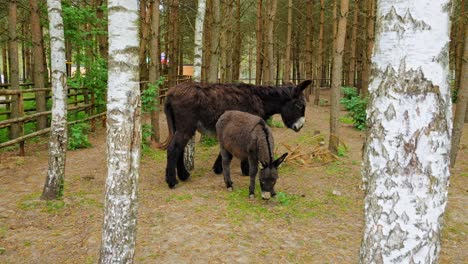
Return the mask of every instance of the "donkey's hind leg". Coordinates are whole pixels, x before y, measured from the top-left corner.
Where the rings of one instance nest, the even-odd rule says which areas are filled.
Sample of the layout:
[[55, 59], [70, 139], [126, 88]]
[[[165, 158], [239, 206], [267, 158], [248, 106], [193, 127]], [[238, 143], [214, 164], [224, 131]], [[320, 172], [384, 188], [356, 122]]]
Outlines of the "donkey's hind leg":
[[185, 152], [185, 146], [182, 150], [182, 152], [178, 159], [177, 164], [177, 174], [179, 179], [183, 181], [187, 181], [189, 179], [190, 175], [185, 166], [184, 160]]
[[176, 165], [180, 179], [180, 173], [183, 173], [184, 169], [186, 172], [184, 165], [183, 168], [179, 168], [179, 160], [182, 159], [182, 166], [183, 164], [183, 151], [188, 141], [189, 137], [183, 134], [178, 131], [176, 131], [173, 138], [170, 143], [167, 150], [167, 157], [166, 178], [166, 182], [170, 188], [174, 188], [178, 182], [176, 178]]
[[226, 188], [230, 191], [234, 190], [233, 189], [233, 183], [230, 176], [230, 165], [233, 155], [223, 148], [221, 148], [222, 163], [222, 167], [223, 171], [224, 179], [226, 186]]
[[247, 158], [246, 160], [242, 160], [241, 163], [241, 171], [243, 176], [249, 176], [249, 162]]
[[212, 168], [215, 174], [221, 174], [223, 172], [222, 163], [222, 158], [221, 153], [219, 153], [215, 162]]

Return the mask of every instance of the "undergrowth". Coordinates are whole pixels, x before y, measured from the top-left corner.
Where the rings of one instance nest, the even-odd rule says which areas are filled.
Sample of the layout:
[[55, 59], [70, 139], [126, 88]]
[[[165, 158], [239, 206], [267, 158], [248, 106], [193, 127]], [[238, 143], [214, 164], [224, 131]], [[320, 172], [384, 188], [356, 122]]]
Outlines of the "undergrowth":
[[354, 127], [359, 130], [363, 130], [366, 129], [366, 121], [367, 117], [366, 114], [366, 110], [368, 102], [368, 98], [359, 96], [357, 89], [354, 87], [342, 87], [343, 97], [340, 102], [345, 108], [349, 112], [346, 116], [352, 118]]

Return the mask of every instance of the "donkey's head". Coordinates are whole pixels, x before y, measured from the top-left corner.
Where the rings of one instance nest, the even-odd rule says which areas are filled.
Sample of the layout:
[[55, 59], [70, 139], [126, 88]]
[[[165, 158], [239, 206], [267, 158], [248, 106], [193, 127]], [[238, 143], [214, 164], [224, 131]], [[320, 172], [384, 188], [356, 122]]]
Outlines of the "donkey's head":
[[292, 95], [290, 99], [282, 107], [281, 112], [281, 116], [284, 123], [288, 128], [292, 129], [297, 132], [303, 127], [305, 120], [305, 111], [306, 103], [305, 98], [303, 94], [303, 90], [313, 81], [310, 80], [305, 80], [296, 86], [292, 88]]
[[262, 162], [262, 168], [260, 171], [260, 175], [259, 177], [262, 196], [262, 198], [267, 200], [276, 195], [275, 190], [274, 192], [274, 187], [278, 178], [278, 167], [284, 160], [287, 157], [288, 153], [285, 153], [279, 158], [270, 163], [266, 163]]

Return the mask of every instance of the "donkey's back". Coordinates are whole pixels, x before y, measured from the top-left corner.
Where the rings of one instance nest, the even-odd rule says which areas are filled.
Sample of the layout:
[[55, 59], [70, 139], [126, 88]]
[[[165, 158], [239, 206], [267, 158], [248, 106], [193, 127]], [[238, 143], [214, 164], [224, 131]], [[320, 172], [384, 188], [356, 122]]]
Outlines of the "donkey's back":
[[197, 127], [211, 132], [215, 132], [215, 126], [218, 119], [226, 110], [236, 110], [251, 113], [260, 116], [264, 116], [263, 104], [260, 98], [254, 94], [253, 85], [243, 84], [208, 84], [192, 82], [177, 84], [169, 90], [166, 96], [166, 105], [169, 104], [174, 112], [173, 114], [178, 122], [183, 129], [183, 123], [188, 123], [197, 122]]

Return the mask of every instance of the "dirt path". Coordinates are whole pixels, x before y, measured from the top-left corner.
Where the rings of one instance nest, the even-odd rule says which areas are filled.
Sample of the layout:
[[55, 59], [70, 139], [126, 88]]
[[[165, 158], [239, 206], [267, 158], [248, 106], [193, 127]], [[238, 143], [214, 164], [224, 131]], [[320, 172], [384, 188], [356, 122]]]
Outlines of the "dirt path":
[[[277, 190], [284, 193], [282, 199], [267, 202], [257, 199], [252, 201], [247, 198], [248, 178], [240, 176], [238, 163], [234, 162], [232, 171], [235, 191], [230, 193], [225, 190], [222, 178], [213, 174], [210, 169], [217, 152], [218, 146], [197, 145], [196, 167], [189, 182], [179, 184], [175, 190], [169, 190], [164, 182], [165, 152], [151, 150], [145, 151], [142, 159], [139, 186], [139, 213], [135, 263], [357, 263], [363, 222], [363, 193], [359, 188], [361, 183], [360, 168], [363, 133], [355, 130], [347, 125], [342, 125], [342, 135], [350, 150], [339, 161], [318, 167], [304, 167], [289, 163], [281, 167]], [[66, 173], [65, 196], [63, 201], [45, 203], [38, 200], [42, 190], [47, 168], [47, 156], [45, 139], [29, 145], [26, 157], [16, 157], [11, 153], [0, 153], [0, 247], [5, 249], [0, 254], [0, 263], [97, 263], [100, 245], [104, 187], [106, 174], [105, 131], [101, 128], [91, 136], [92, 148], [68, 152]], [[441, 263], [465, 263], [468, 259], [467, 234], [468, 200], [468, 136], [465, 132], [460, 157], [451, 179], [448, 210], [442, 244]], [[315, 130], [327, 133], [329, 113], [326, 107], [310, 107], [307, 111], [305, 128], [298, 133], [282, 128], [273, 128], [276, 144], [286, 143], [307, 148]]]

